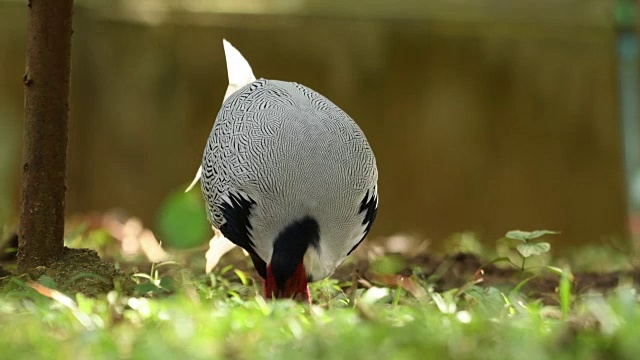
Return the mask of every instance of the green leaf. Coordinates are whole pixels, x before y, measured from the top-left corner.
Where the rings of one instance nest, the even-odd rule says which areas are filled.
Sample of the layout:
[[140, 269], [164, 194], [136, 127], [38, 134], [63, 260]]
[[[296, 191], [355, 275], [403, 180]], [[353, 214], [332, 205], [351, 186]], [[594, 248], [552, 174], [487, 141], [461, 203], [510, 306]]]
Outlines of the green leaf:
[[390, 274], [395, 274], [397, 273], [406, 267], [406, 263], [404, 259], [400, 256], [392, 255], [387, 255], [377, 259], [370, 264], [372, 271], [376, 273], [385, 275]]
[[508, 297], [503, 293], [502, 292], [500, 293], [508, 309], [509, 313], [511, 316], [515, 315], [515, 308]]
[[145, 282], [143, 283], [137, 284], [135, 287], [135, 292], [140, 295], [145, 295], [149, 293], [155, 294], [162, 293], [164, 290], [158, 287], [154, 284], [150, 282]]
[[560, 268], [553, 266], [546, 265], [545, 268], [557, 275], [563, 276], [564, 274], [563, 270]]
[[172, 194], [164, 201], [158, 213], [157, 222], [160, 238], [164, 244], [177, 248], [192, 248], [206, 243], [211, 232], [209, 223], [206, 214], [205, 205], [200, 192], [191, 192], [185, 193], [181, 191]]
[[508, 238], [504, 236], [496, 240], [496, 245], [499, 246], [505, 247], [510, 249], [514, 248], [519, 244], [523, 242], [523, 240], [517, 239]]
[[523, 242], [525, 242], [530, 238], [531, 234], [531, 232], [524, 231], [518, 230], [514, 230], [506, 233], [505, 237], [509, 238], [510, 239], [519, 240]]
[[563, 318], [567, 318], [569, 314], [570, 310], [571, 302], [571, 272], [566, 267], [560, 279], [559, 288], [558, 290]]
[[538, 275], [534, 275], [524, 279], [521, 281], [511, 290], [510, 295], [510, 296], [518, 293], [522, 288], [525, 285], [530, 281], [533, 279], [538, 277]]
[[13, 247], [8, 247], [4, 249], [4, 253], [9, 254], [13, 253], [17, 253], [18, 249], [19, 248]]
[[167, 276], [160, 279], [160, 283], [159, 284], [161, 288], [171, 292], [174, 292], [178, 290], [178, 285], [176, 281], [172, 278]]
[[519, 240], [523, 242], [527, 242], [534, 239], [539, 238], [546, 235], [559, 234], [559, 232], [547, 230], [537, 230], [530, 232], [518, 230], [514, 230], [506, 233], [506, 237], [510, 239]]
[[535, 255], [539, 255], [548, 252], [550, 249], [550, 244], [546, 242], [527, 242], [522, 244], [521, 244], [516, 247], [517, 251], [525, 258]]
[[39, 277], [38, 281], [40, 284], [45, 286], [51, 289], [57, 289], [57, 285], [55, 281], [52, 277], [45, 275], [43, 275]]
[[65, 243], [70, 241], [81, 235], [87, 230], [88, 226], [85, 222], [73, 229], [64, 236], [64, 239]]
[[532, 232], [531, 233], [531, 237], [530, 235], [529, 240], [533, 240], [534, 239], [539, 238], [546, 235], [553, 235], [558, 234], [561, 232], [546, 230], [536, 230]]
[[505, 256], [506, 257], [499, 257], [494, 259], [487, 263], [483, 264], [480, 268], [481, 269], [483, 269], [489, 265], [501, 262], [505, 262], [514, 265], [510, 258]]
[[241, 282], [244, 286], [248, 286], [249, 285], [249, 281], [247, 275], [242, 271], [238, 269], [234, 269], [234, 273], [237, 275]]

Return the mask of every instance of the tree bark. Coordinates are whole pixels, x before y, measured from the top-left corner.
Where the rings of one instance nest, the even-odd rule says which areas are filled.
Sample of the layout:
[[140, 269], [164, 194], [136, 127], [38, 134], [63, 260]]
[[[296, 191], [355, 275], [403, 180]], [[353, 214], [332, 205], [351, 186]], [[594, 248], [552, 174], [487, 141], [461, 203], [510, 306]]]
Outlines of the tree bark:
[[66, 156], [68, 129], [68, 108], [70, 73], [70, 57], [72, 26], [73, 0], [28, 0], [26, 71], [23, 77], [25, 88], [25, 112], [23, 158], [23, 172], [21, 194], [19, 234], [18, 267], [23, 270], [43, 265], [47, 265], [61, 257], [64, 245], [63, 241], [66, 182]]

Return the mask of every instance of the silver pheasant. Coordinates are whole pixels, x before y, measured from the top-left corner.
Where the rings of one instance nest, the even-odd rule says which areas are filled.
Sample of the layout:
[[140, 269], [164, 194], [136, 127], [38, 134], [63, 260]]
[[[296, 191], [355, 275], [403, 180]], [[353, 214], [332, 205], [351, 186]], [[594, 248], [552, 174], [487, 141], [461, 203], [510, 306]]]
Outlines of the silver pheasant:
[[307, 282], [322, 279], [330, 275], [361, 242], [372, 226], [378, 207], [377, 182], [378, 175], [374, 155], [362, 131], [348, 115], [326, 98], [313, 90], [297, 83], [255, 78], [249, 65], [239, 52], [224, 40], [230, 84], [205, 148], [201, 167], [195, 180], [200, 176], [209, 220], [227, 239], [249, 252], [257, 271], [264, 280], [265, 296], [309, 298]]

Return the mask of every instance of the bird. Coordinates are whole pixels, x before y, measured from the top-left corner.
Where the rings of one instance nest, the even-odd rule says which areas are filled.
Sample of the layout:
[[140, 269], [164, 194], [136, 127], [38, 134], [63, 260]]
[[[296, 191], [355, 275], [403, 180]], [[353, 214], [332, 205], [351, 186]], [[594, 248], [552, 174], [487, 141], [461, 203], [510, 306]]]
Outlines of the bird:
[[308, 283], [326, 278], [362, 243], [374, 223], [378, 207], [378, 171], [373, 151], [362, 130], [350, 116], [327, 98], [308, 87], [295, 82], [256, 78], [247, 60], [227, 40], [223, 39], [229, 84], [204, 150], [202, 161], [190, 188], [200, 179], [208, 219], [213, 227], [221, 232], [224, 237], [250, 255], [255, 269], [262, 279], [265, 298], [276, 299], [287, 298], [311, 302]]

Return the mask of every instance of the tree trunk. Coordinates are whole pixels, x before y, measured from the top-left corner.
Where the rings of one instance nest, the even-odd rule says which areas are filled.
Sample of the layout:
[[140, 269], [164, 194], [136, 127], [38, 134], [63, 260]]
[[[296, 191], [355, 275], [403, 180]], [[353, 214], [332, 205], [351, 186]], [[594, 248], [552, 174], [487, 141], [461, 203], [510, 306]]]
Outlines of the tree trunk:
[[64, 218], [66, 183], [66, 160], [69, 86], [70, 80], [70, 57], [72, 26], [73, 0], [28, 0], [28, 13], [26, 71], [23, 77], [25, 88], [25, 112], [21, 206], [19, 234], [18, 267], [23, 270], [43, 265], [47, 265], [61, 257], [63, 250]]

